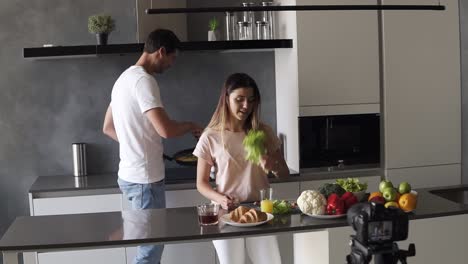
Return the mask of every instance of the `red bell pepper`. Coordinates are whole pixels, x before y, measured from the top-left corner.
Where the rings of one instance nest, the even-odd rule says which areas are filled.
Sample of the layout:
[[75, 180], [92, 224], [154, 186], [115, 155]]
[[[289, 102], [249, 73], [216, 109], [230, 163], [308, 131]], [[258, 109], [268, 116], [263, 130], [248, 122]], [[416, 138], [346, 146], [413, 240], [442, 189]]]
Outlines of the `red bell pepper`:
[[341, 198], [344, 202], [345, 208], [345, 212], [353, 205], [357, 203], [358, 203], [357, 197], [351, 192], [345, 192], [341, 197]]
[[345, 213], [345, 206], [344, 201], [335, 193], [333, 193], [329, 195], [327, 202], [327, 214], [330, 215], [340, 215]]

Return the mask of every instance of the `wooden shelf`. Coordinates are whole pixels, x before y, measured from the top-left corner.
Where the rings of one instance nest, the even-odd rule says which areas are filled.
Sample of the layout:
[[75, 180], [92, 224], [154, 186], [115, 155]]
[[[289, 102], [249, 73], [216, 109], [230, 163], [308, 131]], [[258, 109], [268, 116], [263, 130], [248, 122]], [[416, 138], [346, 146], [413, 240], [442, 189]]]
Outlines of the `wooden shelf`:
[[[23, 57], [27, 59], [50, 59], [71, 58], [92, 57], [96, 57], [108, 55], [122, 55], [136, 53], [141, 53], [143, 50], [143, 43], [134, 43], [132, 44], [121, 44], [99, 45], [64, 46], [25, 48], [23, 50]], [[275, 40], [257, 40], [235, 41], [213, 41], [183, 42], [182, 41], [180, 50], [185, 51], [219, 50], [258, 50], [284, 48], [293, 48], [293, 43], [292, 39], [277, 39]]]

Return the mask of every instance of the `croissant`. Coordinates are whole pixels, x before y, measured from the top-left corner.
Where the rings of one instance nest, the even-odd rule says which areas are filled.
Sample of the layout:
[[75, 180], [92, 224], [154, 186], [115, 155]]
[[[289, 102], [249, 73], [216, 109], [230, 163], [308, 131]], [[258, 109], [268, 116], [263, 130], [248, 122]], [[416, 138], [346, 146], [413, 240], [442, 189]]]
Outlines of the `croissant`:
[[243, 215], [242, 216], [239, 221], [241, 223], [252, 223], [261, 222], [267, 220], [267, 216], [266, 213], [261, 212], [254, 209], [251, 209]]
[[255, 210], [256, 209], [251, 209], [250, 211], [254, 216], [256, 220], [256, 222], [261, 222], [267, 220], [267, 214], [263, 212]]
[[235, 222], [239, 222], [241, 217], [246, 213], [250, 210], [249, 209], [248, 207], [240, 206], [231, 212], [230, 213], [230, 219]]
[[241, 217], [239, 222], [242, 223], [255, 223], [256, 221], [255, 217], [250, 211], [248, 212]]

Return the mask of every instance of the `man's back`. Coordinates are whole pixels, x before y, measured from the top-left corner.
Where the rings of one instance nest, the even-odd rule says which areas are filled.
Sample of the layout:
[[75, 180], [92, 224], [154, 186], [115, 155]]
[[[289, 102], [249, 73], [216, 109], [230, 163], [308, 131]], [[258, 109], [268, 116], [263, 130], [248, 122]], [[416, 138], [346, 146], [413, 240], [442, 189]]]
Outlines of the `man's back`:
[[119, 177], [129, 182], [142, 183], [149, 183], [159, 181], [164, 178], [164, 166], [162, 158], [163, 148], [161, 139], [144, 113], [149, 110], [158, 107], [163, 107], [160, 97], [159, 87], [155, 79], [145, 71], [143, 67], [139, 66], [132, 66], [123, 72], [114, 85], [112, 93], [111, 105], [115, 128], [120, 144], [120, 152]]

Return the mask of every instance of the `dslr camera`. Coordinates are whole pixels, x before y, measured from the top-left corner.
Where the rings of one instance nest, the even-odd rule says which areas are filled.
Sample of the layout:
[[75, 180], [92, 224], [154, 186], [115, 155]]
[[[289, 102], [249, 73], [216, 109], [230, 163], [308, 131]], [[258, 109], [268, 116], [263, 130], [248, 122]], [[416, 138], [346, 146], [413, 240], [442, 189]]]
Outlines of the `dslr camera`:
[[408, 215], [400, 209], [392, 207], [385, 208], [383, 204], [372, 203], [359, 203], [353, 206], [348, 210], [347, 217], [348, 223], [357, 233], [351, 236], [351, 252], [347, 257], [347, 264], [368, 264], [374, 255], [374, 264], [391, 264], [400, 262], [407, 263], [406, 258], [410, 256], [415, 256], [415, 244], [410, 244], [408, 250], [399, 250], [398, 245], [394, 242], [406, 240], [408, 236], [408, 228], [409, 222]]

